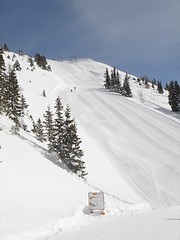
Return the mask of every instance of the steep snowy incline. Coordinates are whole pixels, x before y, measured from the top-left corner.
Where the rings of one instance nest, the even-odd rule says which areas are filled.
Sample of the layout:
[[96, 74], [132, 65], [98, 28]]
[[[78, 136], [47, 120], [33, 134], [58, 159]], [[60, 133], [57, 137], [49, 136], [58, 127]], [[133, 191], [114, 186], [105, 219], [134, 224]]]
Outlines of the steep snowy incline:
[[[61, 63], [53, 65], [53, 69], [59, 76], [63, 76], [63, 80], [70, 86], [76, 86], [76, 90], [72, 92], [56, 87], [55, 94], [61, 96], [63, 100], [71, 106], [73, 114], [76, 118], [80, 130], [80, 134], [83, 138], [83, 146], [86, 150], [85, 155], [85, 160], [87, 164], [87, 171], [89, 172], [88, 181], [101, 189], [121, 198], [131, 201], [138, 201], [138, 196], [146, 201], [156, 205], [179, 204], [180, 194], [178, 190], [180, 187], [180, 170], [179, 166], [180, 160], [180, 153], [179, 149], [180, 143], [180, 124], [165, 116], [157, 113], [116, 94], [107, 92], [102, 88], [103, 80], [103, 76], [98, 73], [104, 70], [104, 65], [95, 63], [90, 60], [74, 63], [70, 68], [71, 76], [65, 74], [67, 71]], [[137, 195], [133, 195], [122, 184], [123, 178]], [[92, 147], [92, 142], [96, 145]], [[75, 72], [75, 79], [73, 74]], [[116, 183], [114, 187], [113, 182]]]
[[[27, 69], [29, 65], [27, 56], [20, 56], [16, 54], [16, 58], [20, 63], [22, 70], [17, 72], [18, 80], [22, 91], [29, 105], [29, 112], [35, 120], [42, 117], [49, 104], [53, 109], [56, 97], [60, 96], [64, 105], [69, 104], [78, 126], [78, 134], [82, 141], [82, 148], [85, 154], [84, 159], [88, 174], [86, 182], [69, 173], [60, 162], [61, 168], [51, 163], [58, 159], [48, 153], [46, 143], [40, 143], [29, 133], [21, 131], [20, 137], [14, 136], [10, 133], [12, 122], [5, 117], [1, 117], [0, 128], [1, 147], [0, 152], [0, 237], [4, 240], [37, 239], [41, 240], [74, 239], [82, 240], [92, 238], [92, 233], [96, 235], [96, 239], [137, 239], [151, 239], [155, 237], [159, 240], [170, 239], [179, 239], [180, 234], [178, 226], [180, 197], [180, 120], [172, 115], [167, 102], [167, 93], [160, 95], [137, 84], [135, 80], [130, 81], [134, 99], [127, 99], [117, 94], [106, 91], [103, 87], [105, 67], [111, 67], [88, 59], [80, 60], [71, 63], [65, 62], [48, 61], [52, 68], [52, 72], [45, 71], [36, 66], [34, 70]], [[88, 215], [87, 200], [88, 191], [102, 190], [105, 194], [105, 205], [106, 215], [102, 217]], [[13, 64], [12, 58], [13, 54], [9, 52], [5, 54], [6, 67]], [[138, 91], [142, 91], [144, 103], [138, 99]], [[122, 81], [125, 73], [121, 72], [120, 77]], [[46, 93], [46, 97], [41, 96], [44, 89]], [[158, 211], [147, 211], [160, 207]]]

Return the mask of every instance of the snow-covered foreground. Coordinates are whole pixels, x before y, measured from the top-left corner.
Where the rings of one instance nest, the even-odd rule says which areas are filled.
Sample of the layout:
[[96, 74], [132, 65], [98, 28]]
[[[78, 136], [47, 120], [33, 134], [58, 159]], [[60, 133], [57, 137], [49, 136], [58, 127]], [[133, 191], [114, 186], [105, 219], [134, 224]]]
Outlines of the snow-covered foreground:
[[[167, 101], [167, 93], [160, 95], [151, 89], [146, 89], [131, 79], [131, 86], [133, 93], [133, 99], [127, 99], [116, 94], [105, 91], [103, 87], [103, 77], [106, 65], [88, 59], [80, 60], [76, 63], [49, 61], [53, 71], [49, 72], [37, 68], [32, 72], [27, 69], [27, 57], [17, 56], [22, 68], [22, 72], [17, 72], [18, 78], [29, 107], [30, 112], [36, 120], [43, 115], [49, 103], [53, 109], [56, 97], [60, 96], [64, 105], [69, 104], [78, 126], [78, 133], [82, 140], [82, 147], [85, 153], [84, 159], [86, 163], [87, 181], [82, 180], [68, 172], [63, 166], [59, 167], [51, 162], [56, 161], [56, 157], [47, 154], [46, 145], [35, 140], [32, 135], [21, 131], [20, 137], [14, 136], [8, 131], [12, 124], [6, 117], [1, 117], [1, 130], [0, 171], [0, 238], [5, 239], [37, 239], [41, 240], [50, 239], [79, 239], [96, 239], [100, 240], [133, 239], [180, 239], [180, 233], [180, 137], [180, 124], [179, 115], [175, 115], [170, 111]], [[105, 192], [105, 216], [97, 215], [89, 215], [87, 204], [87, 196], [89, 191], [100, 191]], [[42, 90], [46, 90], [47, 98], [42, 97]], [[143, 95], [143, 102], [139, 95], [139, 90]], [[7, 64], [11, 63], [10, 59], [5, 59]], [[120, 76], [122, 80], [125, 74], [121, 72]]]

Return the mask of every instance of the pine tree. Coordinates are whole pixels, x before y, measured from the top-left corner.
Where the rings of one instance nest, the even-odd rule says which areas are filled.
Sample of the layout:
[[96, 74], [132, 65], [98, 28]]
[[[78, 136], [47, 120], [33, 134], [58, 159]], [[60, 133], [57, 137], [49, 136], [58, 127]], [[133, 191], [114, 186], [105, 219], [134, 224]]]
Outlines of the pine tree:
[[110, 87], [110, 78], [109, 73], [107, 67], [104, 75], [105, 80], [104, 85], [106, 89], [109, 89]]
[[42, 142], [46, 141], [45, 140], [45, 137], [43, 125], [40, 118], [39, 118], [35, 126], [35, 131], [36, 139]]
[[27, 105], [26, 100], [23, 94], [21, 94], [20, 99], [20, 104], [21, 112], [21, 116], [24, 117], [25, 115], [25, 111], [28, 107], [28, 103]]
[[55, 139], [54, 146], [53, 146], [55, 151], [63, 161], [64, 157], [64, 122], [63, 109], [63, 105], [62, 105], [60, 97], [59, 96], [56, 100], [55, 105], [55, 111], [54, 128], [54, 135]]
[[35, 61], [39, 67], [45, 70], [51, 71], [50, 70], [50, 66], [47, 66], [47, 61], [45, 56], [39, 54], [35, 54]]
[[163, 94], [164, 92], [161, 82], [162, 81], [158, 81], [157, 87], [158, 93]]
[[6, 71], [5, 64], [3, 57], [3, 56], [4, 55], [0, 54], [0, 114], [2, 114], [3, 110], [4, 112], [6, 102], [5, 101], [6, 84], [7, 76], [5, 72]]
[[78, 175], [79, 177], [83, 177], [83, 179], [86, 174], [87, 176], [87, 173], [85, 171], [85, 165], [84, 167], [85, 162], [81, 160], [83, 159], [81, 158], [85, 155], [80, 147], [81, 142], [82, 143], [81, 139], [78, 137], [77, 132], [77, 126], [74, 122], [74, 124], [72, 124], [71, 129], [72, 132], [74, 137], [72, 142], [72, 146], [71, 161], [72, 171]]
[[13, 66], [14, 69], [18, 71], [21, 71], [22, 69], [19, 62], [17, 61], [19, 60], [16, 60]]
[[122, 92], [122, 88], [119, 75], [119, 73], [117, 70], [116, 75], [116, 81], [115, 90], [116, 92], [121, 94]]
[[21, 102], [20, 89], [15, 71], [13, 68], [12, 70], [10, 70], [7, 80], [7, 86], [5, 95], [5, 99], [7, 100], [6, 112], [7, 116], [11, 119], [17, 124], [19, 124], [19, 118], [21, 115]]
[[80, 139], [77, 135], [77, 128], [75, 123], [74, 120], [71, 119], [71, 111], [69, 106], [68, 105], [65, 111], [65, 123], [64, 142], [64, 157], [63, 162], [67, 165], [70, 170], [78, 175], [78, 176], [83, 177], [86, 175], [85, 171], [84, 162], [80, 159], [82, 158], [84, 154], [80, 147], [81, 141]]
[[46, 111], [44, 115], [43, 114], [44, 119], [43, 124], [44, 122], [45, 132], [45, 136], [48, 142], [48, 148], [49, 152], [52, 152], [54, 149], [55, 136], [54, 135], [54, 129], [53, 114], [51, 110], [50, 106], [48, 106]]
[[3, 49], [4, 51], [8, 51], [9, 52], [10, 51], [7, 45], [8, 44], [4, 44]]
[[116, 71], [115, 66], [111, 72], [110, 84], [110, 88], [113, 90], [115, 90], [116, 80]]
[[132, 97], [132, 94], [129, 82], [129, 78], [127, 74], [126, 74], [123, 85], [123, 89], [122, 94], [123, 95], [127, 97]]
[[173, 112], [177, 112], [180, 111], [180, 88], [176, 80], [175, 82], [173, 81], [171, 81], [169, 85], [169, 93], [168, 97], [169, 101], [169, 105], [170, 105]]
[[28, 61], [29, 63], [31, 68], [34, 68], [34, 64], [33, 60], [31, 56], [28, 57]]

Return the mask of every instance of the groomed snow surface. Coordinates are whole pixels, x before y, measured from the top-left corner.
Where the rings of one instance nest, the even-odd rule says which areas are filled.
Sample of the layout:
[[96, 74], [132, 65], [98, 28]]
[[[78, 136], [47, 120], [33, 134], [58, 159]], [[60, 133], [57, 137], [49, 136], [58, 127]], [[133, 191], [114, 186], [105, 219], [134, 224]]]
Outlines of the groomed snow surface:
[[[70, 63], [66, 61], [60, 62], [48, 60], [53, 72], [44, 71], [36, 66], [34, 71], [27, 69], [28, 65], [27, 56], [16, 55], [16, 59], [20, 62], [22, 69], [17, 75], [23, 93], [29, 106], [29, 112], [36, 122], [40, 116], [41, 120], [48, 105], [53, 109], [57, 96], [61, 97], [64, 107], [69, 104], [78, 127], [78, 134], [82, 141], [82, 148], [85, 154], [83, 159], [86, 163], [87, 179], [83, 180], [72, 174], [61, 164], [61, 168], [54, 164], [57, 160], [56, 156], [48, 154], [46, 144], [38, 141], [29, 133], [21, 131], [19, 136], [12, 135], [10, 131], [13, 122], [1, 115], [0, 127], [4, 130], [0, 131], [1, 146], [0, 153], [0, 239], [7, 240], [85, 240], [169, 240], [180, 239], [180, 116], [171, 112], [168, 103], [167, 92], [160, 96], [153, 88], [147, 89], [137, 84], [136, 77], [131, 76], [130, 82], [133, 95], [132, 99], [125, 98], [115, 93], [109, 92], [103, 89], [104, 73], [107, 66], [111, 71], [110, 66], [88, 59], [84, 59]], [[89, 191], [103, 191], [105, 195], [105, 216], [97, 212], [90, 214], [88, 208], [88, 195]], [[13, 53], [5, 53], [4, 58], [7, 66], [13, 64], [12, 57]], [[23, 120], [31, 128], [30, 121], [27, 117]], [[120, 72], [121, 81], [126, 73]], [[41, 96], [44, 89], [47, 97]], [[6, 56], [10, 54], [10, 60]]]

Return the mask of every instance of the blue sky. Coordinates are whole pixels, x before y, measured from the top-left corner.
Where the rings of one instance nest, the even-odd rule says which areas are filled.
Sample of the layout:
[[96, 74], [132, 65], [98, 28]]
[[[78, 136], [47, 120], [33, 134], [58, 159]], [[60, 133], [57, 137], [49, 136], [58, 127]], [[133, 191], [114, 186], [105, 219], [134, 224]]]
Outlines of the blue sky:
[[55, 58], [60, 57], [64, 59], [74, 56], [78, 58], [82, 58], [86, 57], [109, 64], [119, 69], [137, 76], [147, 75], [151, 79], [159, 80], [165, 83], [171, 80], [176, 80], [180, 82], [180, 1], [178, 0], [79, 0], [0, 0], [0, 45], [6, 43], [12, 51], [17, 52], [21, 50], [30, 55], [34, 56], [36, 52], [44, 55], [48, 58]]

